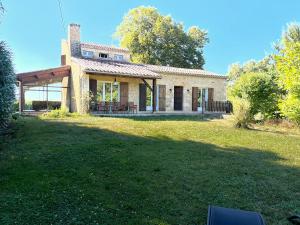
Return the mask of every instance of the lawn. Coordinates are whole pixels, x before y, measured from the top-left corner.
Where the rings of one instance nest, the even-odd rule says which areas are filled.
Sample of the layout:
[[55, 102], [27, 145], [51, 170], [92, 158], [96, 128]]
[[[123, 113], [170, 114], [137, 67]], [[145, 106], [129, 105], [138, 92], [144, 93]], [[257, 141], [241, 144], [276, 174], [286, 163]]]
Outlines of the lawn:
[[300, 135], [270, 131], [244, 130], [234, 129], [224, 120], [203, 121], [196, 117], [117, 118], [78, 117], [62, 119], [22, 118], [15, 122], [13, 134], [0, 138], [0, 224], [103, 224], [107, 225], [140, 224], [194, 224], [205, 225], [208, 204], [258, 211], [262, 213], [268, 225], [287, 225], [286, 217], [294, 213], [300, 213]]

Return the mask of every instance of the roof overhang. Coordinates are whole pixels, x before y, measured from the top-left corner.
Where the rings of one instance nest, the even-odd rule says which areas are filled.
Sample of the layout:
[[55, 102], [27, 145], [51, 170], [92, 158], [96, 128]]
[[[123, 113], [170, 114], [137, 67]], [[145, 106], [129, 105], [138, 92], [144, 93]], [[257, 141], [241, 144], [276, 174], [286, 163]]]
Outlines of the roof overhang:
[[110, 72], [103, 71], [91, 70], [85, 69], [84, 71], [86, 74], [97, 75], [109, 76], [120, 77], [136, 78], [147, 79], [161, 79], [161, 75], [150, 75], [142, 74], [144, 75], [138, 74], [131, 74], [116, 72], [116, 73], [109, 71]]
[[63, 78], [69, 76], [71, 71], [71, 67], [67, 65], [68, 66], [64, 66], [53, 68], [42, 70], [34, 71], [23, 73], [18, 73], [17, 76], [17, 80], [21, 82], [22, 82], [23, 85], [35, 85], [49, 83], [61, 82]]

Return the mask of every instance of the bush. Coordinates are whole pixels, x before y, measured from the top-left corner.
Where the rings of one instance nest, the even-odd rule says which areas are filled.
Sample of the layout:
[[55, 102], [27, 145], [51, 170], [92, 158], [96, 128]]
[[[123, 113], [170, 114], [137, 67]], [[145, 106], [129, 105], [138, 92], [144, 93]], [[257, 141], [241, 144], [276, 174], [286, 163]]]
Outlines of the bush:
[[[42, 110], [43, 110], [47, 109], [47, 101], [32, 101], [32, 109], [37, 111]], [[58, 109], [61, 107], [61, 102], [59, 101], [48, 101], [48, 109]]]
[[81, 116], [80, 114], [76, 113], [70, 113], [67, 109], [63, 108], [62, 109], [58, 109], [52, 110], [48, 112], [43, 114], [42, 116], [46, 118], [59, 118], [72, 117], [76, 117]]
[[275, 81], [275, 74], [269, 73], [256, 73], [252, 72], [250, 73], [246, 73], [241, 75], [232, 87], [228, 89], [229, 98], [244, 98], [248, 100], [250, 104], [250, 113], [253, 119], [256, 114], [261, 113], [262, 119], [269, 118], [276, 118], [276, 112], [279, 111], [278, 106], [278, 102], [281, 92], [278, 86]]
[[70, 114], [66, 109], [55, 109], [53, 110], [52, 110], [49, 112], [43, 114], [43, 117], [52, 118], [62, 118], [71, 116], [71, 112]]
[[294, 122], [299, 125], [300, 125], [300, 98], [292, 94], [288, 94], [285, 99], [282, 100], [279, 105], [280, 109], [283, 113], [283, 115], [287, 117], [290, 120]]
[[11, 55], [10, 51], [7, 49], [6, 45], [2, 40], [0, 43], [0, 130], [1, 130], [7, 127], [8, 123], [9, 120], [13, 111], [13, 105], [15, 97], [15, 84], [16, 80], [12, 62]]
[[235, 127], [240, 128], [248, 128], [251, 121], [250, 104], [250, 102], [246, 99], [238, 98], [234, 98], [233, 100], [232, 98], [233, 108], [233, 122]]

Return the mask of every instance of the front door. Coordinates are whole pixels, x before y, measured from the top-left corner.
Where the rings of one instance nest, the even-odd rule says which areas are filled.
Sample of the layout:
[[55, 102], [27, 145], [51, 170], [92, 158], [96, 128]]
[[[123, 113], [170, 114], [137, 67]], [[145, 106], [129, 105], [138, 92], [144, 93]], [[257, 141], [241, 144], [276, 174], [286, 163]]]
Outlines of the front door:
[[181, 86], [174, 86], [174, 110], [177, 110], [178, 111], [183, 109], [183, 87]]

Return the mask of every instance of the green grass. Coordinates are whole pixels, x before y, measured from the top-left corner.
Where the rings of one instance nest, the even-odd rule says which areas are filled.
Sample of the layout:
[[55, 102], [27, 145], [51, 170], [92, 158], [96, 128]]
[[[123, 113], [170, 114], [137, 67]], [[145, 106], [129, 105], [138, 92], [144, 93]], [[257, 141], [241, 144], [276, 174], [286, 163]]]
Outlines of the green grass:
[[107, 225], [140, 224], [199, 224], [204, 225], [206, 221], [207, 209], [209, 204], [261, 212], [269, 225], [287, 225], [286, 217], [294, 213], [300, 213], [300, 136], [296, 134], [234, 129], [223, 120], [202, 121], [197, 117], [115, 118], [78, 117], [61, 119], [31, 118], [21, 118], [15, 124], [15, 131], [13, 135], [0, 138], [0, 224], [103, 224]]

